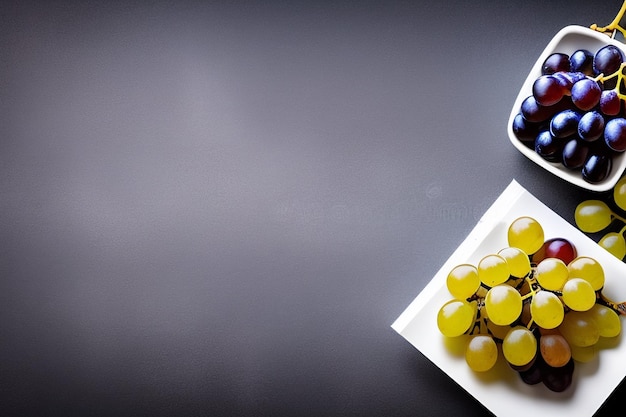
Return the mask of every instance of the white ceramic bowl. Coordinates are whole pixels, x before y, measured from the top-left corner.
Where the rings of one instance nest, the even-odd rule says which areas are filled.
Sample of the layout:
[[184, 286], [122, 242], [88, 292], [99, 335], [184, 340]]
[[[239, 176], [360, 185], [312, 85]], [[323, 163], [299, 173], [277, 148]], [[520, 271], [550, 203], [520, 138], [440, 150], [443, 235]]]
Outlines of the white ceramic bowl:
[[508, 134], [511, 142], [519, 151], [537, 164], [553, 174], [565, 180], [582, 188], [598, 192], [607, 191], [613, 188], [626, 169], [626, 154], [620, 154], [613, 157], [611, 174], [600, 183], [589, 183], [583, 179], [580, 170], [573, 170], [566, 168], [560, 163], [547, 161], [519, 140], [515, 135], [512, 128], [513, 119], [520, 111], [522, 101], [532, 94], [532, 87], [534, 82], [541, 74], [542, 64], [549, 55], [555, 52], [561, 52], [569, 55], [578, 49], [586, 49], [593, 53], [602, 47], [609, 44], [618, 46], [626, 55], [626, 45], [604, 34], [586, 27], [572, 25], [562, 29], [553, 37], [535, 63], [520, 90], [512, 109], [508, 123]]

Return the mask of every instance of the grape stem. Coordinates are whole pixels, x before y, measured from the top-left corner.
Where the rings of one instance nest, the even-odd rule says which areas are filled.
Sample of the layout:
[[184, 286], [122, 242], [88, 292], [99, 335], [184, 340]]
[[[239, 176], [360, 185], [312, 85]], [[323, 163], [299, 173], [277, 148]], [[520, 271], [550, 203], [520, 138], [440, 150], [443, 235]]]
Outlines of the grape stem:
[[597, 24], [593, 24], [589, 27], [593, 30], [604, 33], [605, 32], [611, 32], [615, 35], [615, 31], [620, 31], [626, 38], [626, 30], [620, 26], [620, 22], [626, 12], [626, 1], [624, 1], [619, 11], [612, 22], [610, 24], [599, 28]]

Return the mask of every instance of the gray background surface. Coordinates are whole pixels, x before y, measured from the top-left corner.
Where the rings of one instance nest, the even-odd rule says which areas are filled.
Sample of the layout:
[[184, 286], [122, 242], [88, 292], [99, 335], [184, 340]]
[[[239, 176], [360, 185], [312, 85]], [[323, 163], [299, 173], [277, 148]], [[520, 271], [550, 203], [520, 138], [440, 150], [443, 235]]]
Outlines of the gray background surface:
[[[479, 217], [513, 178], [571, 222], [574, 208], [587, 194], [544, 172], [520, 154], [508, 143], [506, 124], [513, 101], [532, 64], [556, 32], [568, 24], [609, 24], [621, 5], [621, 1], [293, 1], [180, 2], [3, 1], [0, 10], [0, 413], [4, 416], [51, 415], [80, 416], [307, 415], [484, 416], [486, 410], [389, 327], [474, 226]], [[626, 390], [623, 383], [608, 402], [617, 407]]]

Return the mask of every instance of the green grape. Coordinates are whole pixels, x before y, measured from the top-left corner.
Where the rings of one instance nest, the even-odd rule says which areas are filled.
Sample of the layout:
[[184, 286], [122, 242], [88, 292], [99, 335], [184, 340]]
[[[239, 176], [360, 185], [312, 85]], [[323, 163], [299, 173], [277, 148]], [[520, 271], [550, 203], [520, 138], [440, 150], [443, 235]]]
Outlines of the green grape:
[[531, 362], [534, 358], [537, 352], [537, 340], [534, 334], [528, 329], [522, 326], [514, 326], [507, 334], [502, 343], [503, 354], [508, 363], [514, 366], [524, 366]]
[[572, 345], [570, 344], [571, 353], [574, 360], [578, 362], [584, 363], [592, 361], [596, 356], [599, 349], [598, 346], [594, 345], [584, 347]]
[[498, 348], [492, 336], [480, 334], [472, 337], [469, 342], [465, 354], [466, 361], [471, 370], [478, 372], [485, 372], [492, 368], [496, 363], [498, 356]]
[[546, 258], [537, 265], [536, 272], [536, 277], [537, 281], [542, 288], [552, 291], [560, 291], [570, 275], [567, 265], [561, 260], [557, 258]]
[[580, 278], [584, 279], [590, 283], [595, 291], [598, 291], [603, 288], [605, 280], [604, 270], [599, 262], [593, 258], [581, 256], [574, 259], [568, 264], [569, 276], [573, 278]]
[[490, 287], [503, 283], [510, 278], [510, 269], [505, 259], [501, 256], [493, 254], [492, 255], [488, 255], [481, 259], [478, 264], [478, 275], [481, 282]]
[[509, 325], [518, 319], [522, 311], [522, 301], [520, 293], [515, 289], [509, 285], [505, 284], [501, 284], [491, 288], [484, 299], [486, 312], [489, 318], [494, 324], [504, 326]]
[[587, 233], [593, 233], [598, 232], [606, 228], [612, 222], [612, 211], [605, 202], [598, 200], [587, 200], [580, 203], [575, 210], [575, 223], [580, 230]]
[[626, 256], [626, 241], [622, 234], [614, 232], [610, 232], [601, 238], [601, 240], [597, 243], [617, 258], [621, 260]]
[[541, 248], [544, 242], [544, 232], [542, 227], [538, 221], [530, 217], [520, 217], [512, 222], [509, 227], [507, 234], [509, 246], [516, 247], [530, 255], [534, 253]]
[[571, 309], [577, 311], [586, 311], [592, 308], [596, 301], [596, 294], [589, 282], [581, 278], [571, 278], [563, 285], [562, 294], [563, 303]]
[[563, 336], [558, 334], [549, 334], [547, 335], [542, 335], [539, 340], [540, 353], [545, 362], [550, 366], [555, 367], [561, 367], [566, 365], [570, 360], [572, 356], [572, 352], [569, 344]]
[[508, 247], [499, 251], [498, 254], [504, 258], [509, 266], [510, 274], [516, 278], [520, 278], [524, 277], [530, 273], [531, 269], [530, 261], [528, 255], [520, 249], [515, 247]]
[[621, 321], [619, 315], [612, 309], [606, 306], [599, 304], [595, 304], [589, 311], [589, 315], [598, 327], [599, 333], [601, 337], [614, 337], [620, 334], [621, 330]]
[[557, 295], [548, 291], [541, 290], [533, 295], [530, 305], [531, 314], [534, 322], [543, 329], [553, 329], [559, 326], [562, 322], [565, 314], [563, 304]]
[[453, 299], [444, 304], [440, 309], [437, 316], [437, 324], [439, 329], [442, 334], [448, 337], [454, 337], [459, 336], [468, 331], [475, 320], [476, 314], [476, 304], [461, 300]]
[[615, 204], [623, 210], [626, 210], [626, 176], [620, 179], [616, 184], [613, 189], [613, 193]]
[[588, 347], [597, 343], [600, 336], [598, 327], [594, 321], [587, 312], [570, 311], [565, 316], [563, 322], [558, 329], [571, 346]]
[[452, 295], [454, 297], [461, 300], [466, 299], [474, 295], [480, 286], [480, 281], [477, 268], [475, 266], [468, 264], [461, 264], [453, 268], [448, 275], [446, 283], [449, 291]]

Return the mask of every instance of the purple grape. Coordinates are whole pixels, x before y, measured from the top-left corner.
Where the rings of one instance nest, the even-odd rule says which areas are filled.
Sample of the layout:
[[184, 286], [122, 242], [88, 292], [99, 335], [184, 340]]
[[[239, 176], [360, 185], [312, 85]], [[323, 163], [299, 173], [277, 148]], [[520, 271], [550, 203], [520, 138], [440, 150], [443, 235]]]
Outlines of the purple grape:
[[580, 113], [570, 109], [564, 110], [554, 115], [550, 123], [550, 133], [557, 138], [564, 138], [576, 134], [581, 117]]
[[558, 80], [551, 75], [542, 75], [534, 81], [532, 88], [533, 96], [534, 96], [538, 104], [545, 106], [550, 106], [556, 104], [562, 99], [564, 94], [563, 89]]
[[609, 154], [600, 152], [598, 153], [591, 153], [582, 168], [582, 176], [584, 180], [590, 183], [598, 183], [607, 178], [612, 168], [612, 160]]
[[610, 75], [617, 71], [624, 60], [623, 55], [619, 48], [614, 45], [606, 45], [597, 51], [593, 59], [593, 66], [594, 74], [599, 75], [599, 74]]
[[616, 90], [610, 89], [612, 90], [603, 90], [601, 94], [599, 105], [600, 111], [604, 114], [608, 116], [615, 116], [619, 114], [621, 110], [621, 101]]
[[518, 113], [514, 118], [512, 124], [512, 128], [515, 135], [520, 141], [525, 142], [533, 142], [539, 132], [539, 124], [529, 122], [523, 117], [522, 113]]
[[589, 145], [583, 141], [577, 138], [573, 138], [566, 142], [563, 148], [562, 153], [562, 163], [566, 168], [573, 169], [581, 169], [587, 159], [589, 152]]
[[586, 141], [591, 142], [596, 140], [600, 138], [604, 130], [605, 125], [605, 121], [603, 116], [599, 112], [595, 111], [591, 111], [582, 115], [578, 124], [578, 134], [580, 138]]
[[616, 152], [622, 152], [626, 151], [626, 119], [620, 117], [609, 120], [606, 124], [604, 131], [604, 135], [605, 141], [608, 147], [612, 150]]
[[570, 361], [565, 365], [561, 367], [552, 367], [546, 364], [541, 367], [542, 380], [545, 386], [552, 391], [557, 392], [563, 392], [571, 385], [573, 378], [573, 374], [575, 366], [574, 360], [570, 358]]
[[544, 130], [539, 133], [535, 140], [534, 144], [534, 148], [537, 154], [548, 161], [553, 162], [561, 161], [562, 153], [563, 141], [556, 138], [547, 130]]
[[553, 53], [547, 57], [542, 66], [542, 75], [546, 75], [553, 74], [560, 71], [570, 71], [570, 60], [568, 55], [563, 53]]
[[589, 75], [593, 75], [593, 61], [594, 55], [589, 51], [585, 49], [580, 49], [571, 54], [570, 59], [570, 70], [576, 72], [580, 72]]
[[576, 107], [584, 111], [588, 111], [595, 107], [599, 103], [602, 91], [597, 81], [595, 81], [589, 78], [584, 78], [574, 83], [571, 89], [571, 97], [573, 102]]

